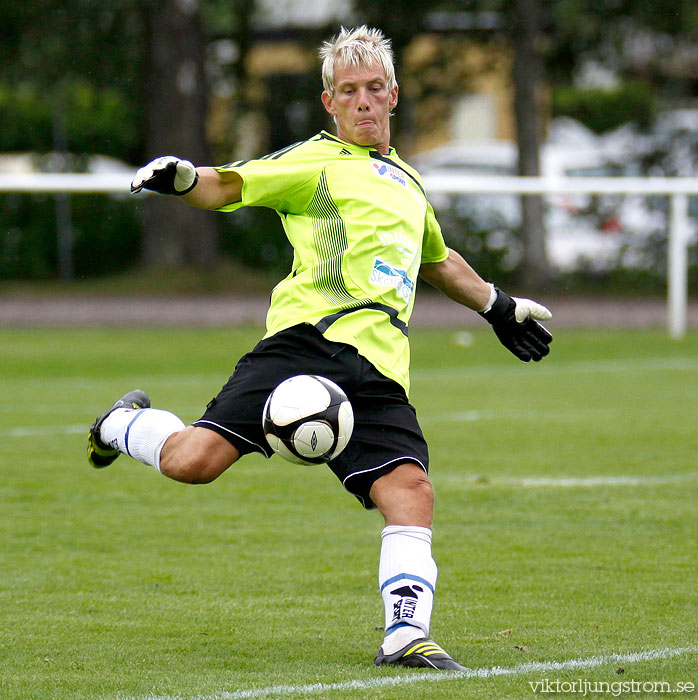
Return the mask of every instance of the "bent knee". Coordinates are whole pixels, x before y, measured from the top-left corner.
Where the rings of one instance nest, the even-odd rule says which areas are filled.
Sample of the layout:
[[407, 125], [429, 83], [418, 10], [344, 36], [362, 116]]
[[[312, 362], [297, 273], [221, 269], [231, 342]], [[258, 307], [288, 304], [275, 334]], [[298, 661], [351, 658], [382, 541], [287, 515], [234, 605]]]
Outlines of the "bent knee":
[[401, 483], [400, 488], [414, 494], [417, 498], [426, 500], [433, 503], [434, 497], [434, 490], [428, 475], [421, 469], [415, 470], [410, 474], [408, 478], [403, 479]]
[[407, 463], [402, 465], [385, 475], [384, 480], [386, 485], [392, 490], [405, 490], [423, 496], [429, 496], [433, 497], [433, 488], [428, 475], [423, 468], [414, 463]]
[[418, 525], [430, 528], [434, 501], [434, 491], [428, 476], [422, 468], [413, 463], [407, 463], [398, 467], [382, 477], [375, 482], [370, 492], [370, 497], [386, 519], [386, 524]]

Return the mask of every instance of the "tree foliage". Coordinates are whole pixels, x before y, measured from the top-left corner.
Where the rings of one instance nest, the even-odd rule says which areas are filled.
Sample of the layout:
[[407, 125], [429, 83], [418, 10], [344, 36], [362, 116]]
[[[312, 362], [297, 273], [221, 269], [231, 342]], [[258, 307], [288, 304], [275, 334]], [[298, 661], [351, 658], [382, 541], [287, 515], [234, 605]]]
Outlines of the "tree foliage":
[[57, 122], [65, 132], [66, 147], [73, 152], [100, 152], [125, 159], [134, 158], [139, 146], [138, 103], [142, 95], [143, 24], [139, 5], [132, 0], [75, 0], [69, 3], [53, 0], [37, 3], [0, 0], [0, 22], [3, 27], [3, 40], [0, 44], [0, 97], [6, 119], [0, 141], [2, 150], [43, 150], [55, 147]]
[[[658, 66], [660, 61], [665, 61], [684, 46], [695, 45], [698, 40], [698, 5], [692, 0], [546, 0], [548, 23], [549, 69], [554, 80], [569, 82], [585, 61], [596, 58], [624, 75], [634, 75], [638, 69], [638, 54], [633, 50], [632, 43], [641, 41], [654, 55], [649, 57], [648, 65]], [[661, 46], [662, 51], [652, 52], [652, 44], [657, 49]]]
[[83, 77], [97, 87], [112, 87], [134, 95], [138, 90], [133, 69], [142, 56], [142, 21], [138, 4], [132, 0], [73, 0], [69, 3], [58, 0], [44, 0], [40, 3], [3, 0], [0, 4], [0, 21], [3, 27], [3, 40], [0, 50], [4, 79], [12, 81], [30, 81], [50, 88], [63, 79], [78, 76]]
[[3, 116], [3, 127], [0, 131], [0, 151], [50, 151], [56, 148], [55, 130], [57, 117], [56, 110], [60, 106], [66, 136], [65, 145], [69, 151], [79, 154], [93, 154], [97, 153], [135, 162], [139, 150], [141, 135], [138, 128], [137, 109], [120, 90], [109, 87], [100, 89], [83, 79], [76, 77], [62, 81], [62, 96], [58, 96], [36, 84], [26, 81], [14, 86], [0, 82], [0, 112]]
[[[183, 51], [185, 37], [165, 33], [151, 20], [159, 13], [192, 12], [200, 27], [197, 42], [204, 45], [187, 49], [218, 76], [232, 84], [231, 114], [233, 122], [248, 109], [249, 91], [245, 90], [246, 58], [256, 39], [252, 18], [256, 0], [45, 0], [40, 3], [0, 0], [0, 21], [4, 35], [0, 47], [0, 111], [3, 122], [0, 138], [1, 151], [46, 151], [58, 148], [81, 154], [102, 153], [138, 164], [158, 150], [176, 150], [181, 142], [194, 158], [205, 152], [204, 134], [205, 107], [181, 125], [188, 133], [197, 130], [199, 143], [177, 138], [171, 107], [158, 110], [168, 146], [158, 139], [158, 126], [147, 119], [156, 104], [165, 105], [167, 95], [157, 92], [163, 85], [181, 85], [182, 71], [165, 71], [156, 83], [148, 83], [155, 57], [163, 50], [163, 41], [172, 43], [170, 55]], [[615, 121], [607, 113], [619, 114], [622, 107], [649, 120], [654, 93], [669, 97], [698, 94], [698, 4], [693, 0], [527, 0], [540, 14], [541, 31], [533, 45], [544, 62], [546, 82], [556, 88], [554, 109], [580, 118], [600, 131]], [[456, 59], [460, 42], [468, 37], [495, 47], [514, 46], [518, 0], [353, 0], [356, 20], [381, 27], [393, 42], [403, 91], [394, 122], [397, 141], [425, 125], [423, 106], [429, 99], [443, 113], [450, 99], [467, 89], [470, 75]], [[582, 67], [592, 62], [605, 66], [622, 80], [643, 88], [630, 90], [622, 84], [614, 94], [580, 93], [574, 83]], [[264, 79], [273, 94], [262, 106], [274, 115], [276, 139], [295, 132], [292, 124], [280, 124], [295, 112], [282, 109], [284, 78]], [[422, 33], [440, 34], [439, 50], [427, 68], [411, 65], [409, 51], [415, 36]], [[295, 106], [317, 104], [316, 82], [299, 77], [289, 95]], [[224, 65], [218, 64], [213, 46], [224, 37], [235, 48], [235, 57]], [[144, 248], [152, 261], [159, 259], [159, 239], [165, 247], [172, 243], [167, 226]], [[254, 248], [255, 225], [245, 228], [246, 247]], [[268, 252], [249, 261], [266, 265], [273, 256]], [[206, 260], [215, 256], [216, 250], [208, 237]], [[263, 225], [259, 238], [269, 237]], [[188, 261], [196, 257], [189, 251], [184, 256]], [[81, 241], [77, 249], [90, 252]], [[620, 109], [612, 109], [614, 95]]]

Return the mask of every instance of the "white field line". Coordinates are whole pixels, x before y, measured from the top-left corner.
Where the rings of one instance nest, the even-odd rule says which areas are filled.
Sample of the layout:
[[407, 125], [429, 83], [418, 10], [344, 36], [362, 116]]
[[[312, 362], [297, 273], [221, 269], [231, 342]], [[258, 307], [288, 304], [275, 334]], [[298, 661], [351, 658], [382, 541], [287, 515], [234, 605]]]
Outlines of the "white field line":
[[524, 411], [502, 410], [495, 411], [489, 410], [480, 410], [452, 411], [440, 413], [419, 413], [419, 419], [421, 423], [464, 423], [502, 419], [511, 420], [527, 420], [531, 419], [553, 421], [572, 421], [576, 423], [581, 418], [589, 417], [589, 411], [567, 409], [563, 412], [541, 411], [528, 410]]
[[0, 438], [13, 438], [36, 437], [59, 435], [65, 435], [87, 433], [89, 427], [87, 424], [84, 425], [52, 426], [18, 427], [7, 429], [0, 429]]
[[688, 475], [673, 475], [662, 477], [599, 477], [577, 478], [525, 478], [518, 480], [510, 480], [510, 482], [527, 488], [568, 487], [587, 487], [592, 488], [602, 486], [625, 486], [658, 485], [673, 483], [687, 479]]
[[473, 669], [457, 672], [450, 672], [414, 671], [408, 675], [384, 676], [366, 679], [358, 679], [332, 683], [316, 683], [304, 685], [282, 685], [232, 691], [220, 691], [207, 695], [188, 696], [151, 694], [146, 696], [125, 698], [122, 700], [247, 700], [259, 698], [299, 696], [306, 698], [314, 695], [345, 691], [358, 691], [423, 683], [439, 683], [462, 680], [517, 676], [573, 670], [585, 670], [612, 664], [624, 664], [660, 660], [698, 653], [698, 646], [658, 649], [622, 654], [613, 654], [574, 659], [563, 661], [531, 662], [509, 667], [498, 667]]
[[467, 367], [441, 368], [424, 368], [412, 370], [411, 375], [413, 381], [427, 381], [444, 380], [448, 381], [461, 378], [492, 376], [520, 376], [529, 372], [533, 375], [584, 373], [609, 373], [650, 370], [695, 371], [698, 367], [698, 359], [691, 357], [676, 357], [672, 358], [649, 358], [606, 360], [596, 360], [573, 362], [557, 362], [544, 360], [540, 363], [501, 365], [503, 366], [482, 365]]
[[[488, 411], [468, 410], [466, 411], [455, 411], [444, 413], [420, 413], [419, 418], [420, 422], [452, 422], [456, 423], [463, 422], [474, 422], [484, 420], [491, 420], [498, 417], [494, 411]], [[517, 413], [517, 415], [524, 415], [523, 413]], [[532, 414], [528, 413], [525, 415], [530, 416]]]
[[436, 473], [432, 478], [436, 485], [450, 485], [454, 484], [484, 487], [510, 486], [520, 488], [595, 488], [621, 486], [625, 487], [640, 486], [657, 486], [682, 483], [688, 481], [695, 481], [698, 475], [694, 474], [672, 474], [659, 477], [645, 476], [605, 476], [583, 477], [505, 477], [481, 475], [463, 475], [441, 474]]
[[[589, 477], [561, 477], [557, 478], [537, 477], [489, 477], [485, 475], [459, 475], [435, 474], [433, 478], [436, 483], [453, 483], [475, 485], [483, 487], [490, 486], [510, 486], [528, 488], [593, 488], [609, 486], [633, 486], [674, 484], [683, 481], [695, 479], [695, 475], [677, 474], [658, 477], [603, 476]], [[22, 427], [0, 430], [0, 438], [24, 438], [82, 434], [87, 434], [88, 425]], [[478, 411], [466, 412], [461, 420], [479, 420]]]
[[[631, 476], [562, 477], [555, 478], [541, 477], [489, 477], [485, 475], [458, 475], [436, 474], [432, 477], [436, 483], [453, 483], [473, 485], [482, 487], [493, 486], [510, 486], [528, 488], [594, 488], [610, 486], [637, 486], [674, 484], [684, 481], [696, 479], [696, 475], [684, 474], [665, 475], [661, 477]], [[0, 430], [0, 438], [21, 438], [44, 437], [80, 434], [87, 434], [88, 425], [21, 427]], [[480, 416], [477, 411], [465, 412], [460, 420], [479, 420]]]
[[[606, 373], [630, 371], [655, 370], [694, 371], [698, 368], [698, 358], [690, 357], [647, 358], [607, 360], [594, 360], [575, 362], [557, 362], [552, 359], [537, 363], [523, 364], [512, 358], [510, 364], [498, 366], [481, 365], [446, 368], [414, 368], [411, 373], [413, 381], [428, 381], [487, 376], [524, 376], [529, 373], [538, 375], [544, 374], [590, 373], [599, 372]], [[227, 379], [225, 372], [220, 373], [203, 372], [195, 374], [141, 374], [119, 379], [119, 387], [141, 386], [146, 390], [151, 386], [211, 386], [222, 385]], [[81, 377], [23, 378], [4, 377], [3, 384], [14, 390], [51, 387], [57, 391], [64, 387], [75, 389], [91, 389], [108, 386], [112, 379], [106, 380], [96, 377]], [[17, 411], [16, 406], [12, 406], [12, 411]]]
[[[230, 372], [203, 372], [195, 374], [182, 373], [125, 375], [119, 378], [116, 392], [122, 392], [132, 387], [147, 389], [152, 386], [205, 386], [214, 389], [227, 381]], [[17, 390], [43, 388], [49, 386], [53, 388], [67, 388], [74, 392], [78, 389], [85, 389], [94, 390], [96, 386], [101, 390], [106, 390], [110, 386], [114, 386], [115, 381], [112, 377], [105, 379], [96, 376], [92, 377], [3, 377], [3, 384]], [[16, 406], [12, 406], [12, 410], [16, 410]]]
[[[479, 365], [473, 367], [420, 369], [412, 371], [412, 380], [417, 381], [450, 381], [475, 377], [512, 375], [521, 376], [530, 369], [537, 374], [550, 374], [633, 371], [657, 369], [661, 370], [694, 371], [698, 368], [698, 359], [690, 357], [651, 358], [579, 362], [555, 364], [533, 364], [529, 366], [516, 365], [497, 367]], [[154, 386], [165, 384], [169, 386], [199, 385], [222, 379], [221, 375], [203, 373], [195, 375], [189, 374], [157, 375], [147, 378], [147, 384]], [[70, 426], [36, 427], [18, 427], [0, 430], [0, 437], [6, 438], [83, 433], [84, 426]], [[496, 417], [495, 412], [470, 410], [436, 414], [424, 414], [419, 417], [423, 421], [473, 422], [481, 420], [490, 420]], [[50, 381], [54, 388], [62, 383], [68, 384], [74, 389], [79, 386], [85, 388], [105, 383], [98, 378], [57, 378]], [[39, 384], [45, 388], [46, 378], [24, 379], [15, 381], [24, 388], [33, 383]], [[138, 380], [123, 380], [123, 384], [133, 385], [145, 383], [141, 376]], [[46, 409], [28, 411], [34, 413], [47, 413]], [[16, 406], [10, 410], [16, 413]]]

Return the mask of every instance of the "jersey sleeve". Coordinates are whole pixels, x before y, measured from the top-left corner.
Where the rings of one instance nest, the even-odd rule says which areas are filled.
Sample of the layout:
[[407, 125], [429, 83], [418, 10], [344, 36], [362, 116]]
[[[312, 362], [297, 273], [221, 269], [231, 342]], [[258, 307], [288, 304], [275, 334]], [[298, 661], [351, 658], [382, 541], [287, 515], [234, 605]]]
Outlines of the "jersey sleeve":
[[258, 159], [236, 162], [216, 168], [219, 172], [236, 172], [243, 180], [241, 201], [223, 206], [220, 211], [229, 212], [245, 206], [260, 206], [270, 208], [282, 213], [300, 213], [305, 211], [315, 192], [317, 183], [324, 167], [324, 162], [316, 157], [309, 157], [299, 148], [284, 151]]
[[425, 217], [425, 226], [422, 250], [421, 263], [438, 263], [448, 258], [448, 249], [445, 243], [440, 226], [437, 220], [431, 204], [427, 201], [427, 209]]

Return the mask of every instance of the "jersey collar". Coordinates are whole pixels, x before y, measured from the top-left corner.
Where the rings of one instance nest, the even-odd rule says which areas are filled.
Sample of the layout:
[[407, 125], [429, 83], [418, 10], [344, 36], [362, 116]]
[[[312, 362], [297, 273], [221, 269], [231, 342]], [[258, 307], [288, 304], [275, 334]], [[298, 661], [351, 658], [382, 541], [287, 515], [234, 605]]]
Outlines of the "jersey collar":
[[[377, 149], [373, 147], [362, 146], [345, 141], [341, 139], [337, 136], [326, 131], [322, 130], [320, 133], [321, 138], [337, 142], [350, 149], [353, 149], [360, 153], [364, 154], [374, 152], [379, 153]], [[388, 157], [396, 155], [395, 149], [390, 145], [388, 154], [379, 154]]]

